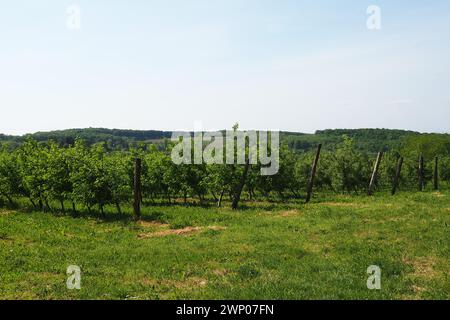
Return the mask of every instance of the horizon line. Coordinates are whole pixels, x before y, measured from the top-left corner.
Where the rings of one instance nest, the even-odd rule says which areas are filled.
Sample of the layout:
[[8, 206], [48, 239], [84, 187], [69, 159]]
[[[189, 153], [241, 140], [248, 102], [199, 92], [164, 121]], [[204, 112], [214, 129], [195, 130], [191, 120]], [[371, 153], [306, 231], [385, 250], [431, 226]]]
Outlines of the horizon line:
[[[73, 128], [57, 129], [51, 130], [30, 132], [21, 134], [12, 134], [4, 133], [0, 132], [0, 136], [13, 137], [24, 137], [30, 135], [42, 134], [60, 132], [68, 131], [73, 130], [117, 130], [124, 131], [147, 132], [165, 132], [169, 133], [178, 132], [196, 132], [200, 131], [200, 130], [184, 129], [169, 130], [165, 129], [141, 129], [119, 128], [97, 127], [71, 127]], [[317, 134], [318, 131], [324, 131], [331, 130], [329, 131], [346, 130], [352, 131], [361, 130], [380, 130], [401, 131], [413, 133], [424, 134], [442, 134], [446, 135], [450, 133], [445, 131], [439, 132], [432, 132], [420, 131], [408, 129], [391, 128], [369, 127], [361, 127], [359, 128], [333, 128], [317, 129], [313, 132], [302, 131], [263, 129], [265, 130], [257, 129], [242, 129], [239, 131], [277, 131], [283, 133], [301, 134], [308, 135], [312, 135]], [[202, 132], [218, 132], [225, 131], [231, 129], [220, 129], [216, 130], [215, 129], [211, 130], [201, 130]]]

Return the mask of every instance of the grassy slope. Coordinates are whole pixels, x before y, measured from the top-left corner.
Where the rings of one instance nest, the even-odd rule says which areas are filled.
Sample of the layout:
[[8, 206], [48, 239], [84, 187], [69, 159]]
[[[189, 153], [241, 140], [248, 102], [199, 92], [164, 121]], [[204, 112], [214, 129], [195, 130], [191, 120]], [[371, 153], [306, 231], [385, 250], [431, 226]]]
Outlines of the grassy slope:
[[[7, 299], [98, 299], [170, 299], [174, 298], [273, 299], [367, 299], [450, 298], [449, 257], [450, 193], [400, 194], [394, 198], [389, 196], [320, 198], [312, 205], [259, 203], [237, 212], [224, 209], [190, 207], [144, 207], [146, 222], [139, 224], [112, 216], [107, 220], [85, 217], [58, 216], [38, 212], [32, 213], [0, 211], [0, 298]], [[79, 292], [66, 290], [66, 269], [71, 263], [82, 267], [82, 288]], [[382, 268], [382, 291], [371, 291], [366, 288], [366, 268], [374, 263]], [[175, 228], [182, 229], [189, 225], [204, 227], [189, 234], [144, 238], [154, 232]], [[156, 220], [169, 225], [158, 225], [147, 221]]]

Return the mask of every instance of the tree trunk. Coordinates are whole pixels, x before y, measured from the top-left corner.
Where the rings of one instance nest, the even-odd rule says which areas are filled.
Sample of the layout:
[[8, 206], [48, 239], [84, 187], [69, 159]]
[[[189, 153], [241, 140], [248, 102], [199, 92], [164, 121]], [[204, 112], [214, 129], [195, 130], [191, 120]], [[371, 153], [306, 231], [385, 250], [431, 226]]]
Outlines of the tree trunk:
[[396, 192], [399, 184], [399, 178], [400, 180], [401, 172], [402, 168], [404, 159], [403, 157], [400, 157], [398, 161], [396, 172], [394, 179], [392, 191], [392, 195], [395, 195]]
[[434, 173], [433, 178], [434, 176], [434, 190], [439, 190], [439, 170], [438, 166], [439, 164], [439, 160], [437, 156], [435, 158]]
[[74, 213], [78, 212], [76, 210], [76, 206], [75, 202], [72, 201], [72, 209], [73, 213]]
[[225, 191], [223, 188], [222, 190], [219, 197], [217, 204], [217, 207], [220, 208], [221, 206], [222, 201]]
[[298, 198], [298, 193], [292, 188], [290, 188], [290, 190], [295, 198]]
[[425, 186], [424, 169], [424, 158], [422, 154], [419, 159], [419, 167], [418, 171], [419, 181], [419, 191], [424, 191]]
[[52, 209], [49, 204], [47, 199], [45, 199], [45, 204], [47, 209], [48, 209], [51, 213]]
[[232, 209], [235, 210], [238, 208], [238, 204], [240, 200], [241, 194], [247, 178], [249, 167], [250, 166], [249, 159], [247, 159], [246, 162], [241, 180], [236, 191], [232, 204]]
[[7, 199], [11, 206], [12, 205], [14, 204], [12, 199], [11, 196], [7, 195], [5, 195]]
[[119, 202], [116, 202], [116, 207], [119, 215], [120, 214], [121, 216], [122, 212]]
[[317, 165], [320, 157], [321, 147], [322, 149], [322, 144], [319, 144], [317, 148], [316, 156], [312, 165], [310, 178], [308, 186], [306, 199], [305, 201], [306, 203], [310, 202], [313, 190], [314, 181], [317, 169]]
[[35, 208], [36, 210], [37, 207], [35, 203], [31, 197], [29, 199], [34, 209]]
[[285, 199], [284, 195], [281, 190], [277, 190], [279, 191], [277, 192], [281, 200], [284, 201]]
[[61, 209], [63, 213], [65, 212], [64, 201], [65, 200], [60, 200], [61, 208]]
[[141, 159], [137, 158], [136, 160], [135, 158], [134, 175], [134, 211], [135, 219], [139, 220], [141, 216], [141, 207], [140, 209], [141, 200]]
[[369, 186], [369, 188], [368, 192], [369, 196], [373, 195], [376, 182], [377, 176], [381, 162], [382, 157], [383, 153], [381, 152], [379, 152], [377, 158], [372, 175]]

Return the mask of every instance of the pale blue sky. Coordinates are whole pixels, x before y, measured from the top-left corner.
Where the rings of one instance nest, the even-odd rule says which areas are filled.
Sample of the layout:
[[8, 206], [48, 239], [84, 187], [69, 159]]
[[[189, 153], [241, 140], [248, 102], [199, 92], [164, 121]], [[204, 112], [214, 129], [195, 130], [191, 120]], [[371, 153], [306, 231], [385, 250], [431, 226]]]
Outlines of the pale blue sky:
[[[229, 128], [238, 121], [243, 129], [275, 129], [306, 132], [327, 128], [385, 127], [432, 132], [450, 132], [450, 1], [427, 1], [375, 1], [201, 0], [129, 1], [107, 0], [17, 0], [11, 1], [1, 0], [0, 21], [0, 133], [15, 134], [78, 127], [94, 127], [177, 130], [194, 128], [194, 123], [201, 122], [206, 130]], [[66, 7], [74, 4], [81, 8], [81, 29], [73, 32], [66, 27]], [[381, 31], [368, 30], [366, 8], [373, 3], [381, 8]]]

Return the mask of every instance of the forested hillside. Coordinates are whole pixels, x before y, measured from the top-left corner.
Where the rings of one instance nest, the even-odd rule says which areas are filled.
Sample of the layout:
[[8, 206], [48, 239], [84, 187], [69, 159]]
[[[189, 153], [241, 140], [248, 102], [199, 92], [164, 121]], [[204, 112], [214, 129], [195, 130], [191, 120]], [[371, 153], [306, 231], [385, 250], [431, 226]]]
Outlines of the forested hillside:
[[0, 135], [0, 141], [6, 141], [10, 142], [14, 145], [19, 145], [23, 143], [28, 136], [39, 142], [45, 142], [52, 140], [63, 146], [72, 146], [77, 138], [82, 139], [86, 144], [91, 145], [100, 142], [106, 142], [109, 149], [122, 150], [128, 149], [140, 142], [148, 142], [157, 143], [171, 137], [172, 132], [151, 130], [145, 131], [96, 128], [86, 128], [84, 129], [72, 129], [44, 132], [39, 132], [22, 136], [12, 136]]
[[[381, 129], [338, 129], [332, 130], [327, 130], [317, 131], [313, 134], [309, 134], [293, 132], [281, 132], [281, 138], [282, 142], [286, 143], [290, 149], [299, 152], [309, 151], [315, 148], [319, 143], [323, 144], [325, 149], [334, 150], [338, 144], [342, 142], [344, 135], [353, 138], [357, 148], [363, 151], [372, 152], [395, 150], [400, 150], [406, 147], [417, 148], [416, 144], [427, 144], [435, 142], [439, 142], [439, 147], [443, 151], [450, 152], [450, 135], [446, 134], [424, 134], [412, 131]], [[30, 135], [35, 140], [39, 142], [45, 142], [52, 140], [63, 146], [73, 145], [77, 137], [80, 138], [88, 145], [92, 145], [99, 142], [106, 142], [107, 149], [116, 150], [126, 150], [143, 142], [157, 144], [164, 144], [164, 139], [170, 139], [172, 132], [168, 131], [142, 130], [129, 130], [94, 128], [88, 128], [84, 129], [71, 129], [58, 131], [44, 132], [39, 132], [23, 136], [9, 136], [0, 134], [0, 141], [9, 142], [12, 147], [20, 146]]]

